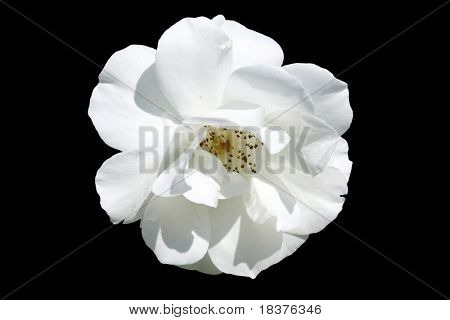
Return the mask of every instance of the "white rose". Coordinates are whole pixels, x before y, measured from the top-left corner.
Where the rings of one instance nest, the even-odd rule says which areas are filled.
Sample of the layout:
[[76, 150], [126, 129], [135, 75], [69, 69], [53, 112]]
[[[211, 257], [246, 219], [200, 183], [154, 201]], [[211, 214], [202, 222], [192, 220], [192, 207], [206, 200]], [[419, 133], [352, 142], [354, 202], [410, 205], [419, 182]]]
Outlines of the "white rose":
[[330, 72], [312, 64], [293, 64], [282, 67], [283, 51], [275, 41], [222, 16], [218, 16], [211, 20], [203, 17], [183, 19], [167, 30], [160, 39], [156, 50], [135, 44], [117, 52], [110, 58], [99, 77], [100, 81], [92, 95], [88, 113], [102, 139], [110, 146], [121, 151], [106, 161], [98, 171], [96, 183], [102, 206], [114, 223], [140, 221], [145, 242], [161, 262], [211, 274], [226, 273], [254, 278], [260, 272], [291, 254], [302, 245], [310, 234], [321, 230], [341, 212], [351, 168], [346, 141], [340, 137], [350, 126], [352, 116], [346, 84], [334, 78]]

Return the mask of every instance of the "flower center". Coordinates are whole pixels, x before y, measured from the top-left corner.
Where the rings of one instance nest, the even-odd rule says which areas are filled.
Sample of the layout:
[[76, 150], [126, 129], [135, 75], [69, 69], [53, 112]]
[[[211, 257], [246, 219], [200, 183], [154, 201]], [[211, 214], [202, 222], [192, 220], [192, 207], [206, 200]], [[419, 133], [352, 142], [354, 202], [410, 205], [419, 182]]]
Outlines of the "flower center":
[[202, 149], [211, 153], [217, 157], [228, 171], [252, 173], [256, 173], [256, 160], [258, 147], [262, 146], [263, 144], [256, 136], [255, 134], [249, 131], [223, 128], [219, 128], [211, 126], [205, 126], [207, 129], [206, 137], [200, 142], [200, 146]]

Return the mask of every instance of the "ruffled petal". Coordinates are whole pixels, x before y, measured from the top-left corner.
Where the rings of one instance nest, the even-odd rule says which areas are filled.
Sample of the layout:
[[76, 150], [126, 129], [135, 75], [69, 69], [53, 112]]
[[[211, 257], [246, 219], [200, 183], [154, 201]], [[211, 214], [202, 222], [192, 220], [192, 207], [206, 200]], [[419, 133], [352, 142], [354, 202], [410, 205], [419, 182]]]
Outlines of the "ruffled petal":
[[[143, 46], [133, 45], [115, 53], [107, 62], [99, 77], [99, 83], [92, 93], [88, 113], [101, 138], [110, 146], [121, 151], [131, 151], [140, 149], [139, 140], [140, 131], [146, 128], [161, 128], [165, 126], [172, 126], [176, 119], [165, 111], [170, 107], [163, 104], [162, 99], [154, 99], [159, 89], [155, 86], [150, 86], [144, 90], [138, 87], [141, 82], [152, 82], [146, 79], [151, 76], [146, 71], [153, 65], [155, 58], [155, 49]], [[162, 105], [157, 105], [154, 100], [158, 100]]]
[[[307, 174], [316, 175], [323, 171], [328, 164], [338, 144], [341, 139], [334, 129], [324, 121], [313, 115], [294, 111], [273, 113], [268, 116], [274, 119], [269, 127], [273, 126], [278, 127], [289, 133], [290, 140], [288, 145], [284, 150], [271, 160], [279, 167], [283, 166], [286, 170], [292, 167], [296, 170], [301, 170]], [[285, 139], [274, 139], [277, 141], [285, 141]]]
[[329, 161], [329, 166], [337, 169], [345, 176], [347, 181], [349, 180], [350, 175], [352, 167], [352, 161], [349, 160], [348, 154], [349, 148], [347, 143], [345, 139], [341, 138], [340, 138], [338, 143], [335, 149], [334, 154], [330, 162]]
[[277, 230], [298, 235], [304, 235], [319, 232], [335, 219], [341, 210], [345, 200], [344, 196], [348, 191], [347, 186], [352, 164], [347, 155], [348, 148], [345, 140], [340, 139], [325, 169], [318, 175], [312, 176], [294, 168], [285, 167], [278, 172], [272, 172], [264, 168], [250, 178], [251, 189], [244, 197], [247, 212], [250, 218], [257, 223], [265, 223], [272, 218], [276, 218]]
[[184, 269], [198, 271], [202, 273], [213, 275], [221, 274], [222, 273], [213, 263], [209, 255], [209, 253], [207, 253], [201, 260], [193, 264], [180, 266], [178, 266]]
[[270, 154], [277, 154], [286, 147], [289, 143], [291, 138], [287, 132], [280, 128], [275, 128], [271, 129], [271, 128], [264, 127], [256, 131], [257, 137], [264, 143], [264, 147], [268, 150]]
[[152, 157], [147, 157], [143, 152], [131, 151], [117, 154], [105, 161], [98, 171], [95, 179], [97, 191], [100, 196], [102, 208], [107, 212], [113, 222], [117, 223], [122, 221], [127, 222], [133, 222], [139, 210], [150, 194], [152, 184], [156, 177], [157, 169], [152, 161]]
[[261, 106], [265, 109], [266, 114], [295, 107], [291, 110], [296, 110], [310, 113], [314, 113], [314, 107], [312, 101], [308, 98], [307, 93], [303, 88], [301, 82], [294, 76], [290, 74], [282, 68], [269, 65], [258, 65], [244, 67], [236, 70], [230, 75], [225, 90], [223, 98], [223, 104], [236, 100], [249, 102]]
[[203, 127], [198, 133], [191, 143], [172, 164], [157, 177], [153, 185], [152, 190], [155, 195], [162, 197], [173, 197], [184, 193], [190, 190], [191, 186], [187, 184], [186, 180], [187, 176], [187, 169], [190, 161], [201, 140], [202, 140], [206, 132], [206, 131]]
[[228, 178], [222, 181], [220, 188], [220, 194], [219, 199], [228, 199], [236, 197], [241, 195], [245, 193], [249, 190], [249, 184], [247, 180], [242, 177], [239, 173], [233, 172], [228, 172]]
[[143, 237], [146, 243], [153, 251], [161, 263], [177, 265], [187, 265], [196, 263], [204, 257], [209, 246], [210, 230], [210, 223], [209, 214], [205, 209], [206, 207], [193, 203], [180, 196], [172, 198], [165, 198], [157, 197], [150, 201], [146, 209], [145, 215], [141, 225]]
[[281, 66], [283, 62], [284, 56], [282, 49], [277, 42], [270, 38], [253, 30], [249, 29], [235, 21], [229, 20], [225, 20], [224, 16], [219, 15], [212, 19], [215, 23], [223, 29], [231, 39], [233, 44], [233, 70], [245, 66], [263, 64], [267, 64], [277, 66]]
[[335, 78], [332, 73], [325, 69], [312, 64], [307, 64], [297, 63], [282, 67], [287, 71], [299, 79], [310, 96], [314, 103], [316, 115], [324, 120], [335, 129], [340, 136], [348, 129], [352, 121], [353, 116], [353, 112], [350, 106], [348, 89], [346, 83]]
[[186, 179], [187, 183], [193, 188], [183, 194], [187, 199], [194, 202], [216, 208], [218, 204], [219, 199], [226, 199], [236, 197], [244, 193], [248, 190], [249, 186], [246, 180], [240, 175], [234, 172], [228, 172], [218, 158], [206, 151], [200, 149], [195, 151], [189, 165], [189, 169], [191, 173]]
[[195, 169], [187, 169], [186, 172], [186, 183], [192, 188], [182, 194], [187, 199], [195, 203], [202, 204], [207, 206], [216, 208], [218, 204], [220, 193], [219, 194], [220, 186], [213, 178], [206, 175]]
[[274, 219], [262, 224], [254, 223], [247, 215], [241, 198], [221, 201], [217, 211], [211, 214], [211, 224], [212, 228], [209, 254], [214, 265], [223, 272], [236, 275], [254, 278], [262, 271], [275, 264], [291, 254], [304, 243], [307, 237], [290, 235], [276, 231]]
[[219, 106], [225, 83], [231, 69], [232, 57], [231, 49], [232, 43], [226, 33], [212, 21], [203, 17], [197, 18], [185, 18], [174, 25], [163, 34], [159, 41], [156, 56], [156, 70], [162, 91], [170, 102], [182, 117], [186, 118], [201, 115], [206, 111]]
[[343, 195], [347, 194], [347, 178], [337, 169], [328, 165], [319, 175], [313, 177], [300, 171], [293, 173], [287, 170], [274, 174], [260, 172], [251, 178], [251, 192], [245, 196], [247, 211], [252, 220], [258, 223], [264, 223], [274, 216], [276, 221], [277, 230], [298, 235], [304, 235], [319, 232], [335, 219], [341, 210], [345, 200]]
[[219, 127], [232, 127], [247, 128], [249, 129], [263, 126], [265, 113], [262, 107], [251, 103], [239, 101], [231, 101], [225, 105], [205, 113], [204, 115], [187, 119], [183, 123], [192, 125], [211, 125]]

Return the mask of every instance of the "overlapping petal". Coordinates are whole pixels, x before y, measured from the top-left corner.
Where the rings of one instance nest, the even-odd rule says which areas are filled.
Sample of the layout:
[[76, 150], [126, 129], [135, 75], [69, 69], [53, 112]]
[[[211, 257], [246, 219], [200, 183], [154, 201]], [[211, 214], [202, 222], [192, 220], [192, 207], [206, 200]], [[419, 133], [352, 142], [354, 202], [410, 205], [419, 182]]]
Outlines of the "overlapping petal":
[[289, 146], [281, 153], [270, 160], [278, 166], [286, 168], [293, 167], [302, 171], [307, 174], [316, 175], [323, 171], [328, 164], [338, 144], [341, 139], [334, 129], [321, 119], [313, 115], [293, 110], [286, 112], [276, 112], [269, 115], [273, 120], [269, 127], [273, 126], [283, 129], [290, 136]]
[[[149, 47], [133, 45], [115, 53], [107, 62], [99, 77], [99, 83], [93, 91], [88, 112], [91, 119], [101, 137], [109, 146], [122, 151], [131, 151], [139, 149], [139, 138], [140, 130], [150, 127], [161, 129], [165, 126], [172, 126], [176, 120], [164, 110], [170, 107], [166, 105], [157, 105], [152, 101], [159, 88], [153, 86], [144, 92], [137, 90], [138, 83], [151, 75], [145, 72], [153, 65], [155, 58], [155, 50]], [[135, 99], [136, 95], [140, 96], [137, 104]]]
[[102, 208], [107, 212], [113, 222], [117, 223], [122, 221], [129, 222], [133, 221], [139, 210], [150, 194], [153, 181], [156, 179], [157, 165], [151, 157], [146, 157], [145, 153], [134, 151], [119, 153], [105, 161], [98, 171], [95, 179], [97, 191], [100, 196]]
[[158, 259], [161, 263], [177, 265], [187, 265], [196, 263], [204, 257], [209, 247], [210, 229], [210, 222], [209, 215], [204, 206], [199, 205], [191, 202], [182, 196], [171, 198], [157, 197], [151, 200], [146, 209], [145, 215], [141, 225], [143, 238], [148, 246], [153, 250]]
[[182, 195], [189, 200], [195, 203], [202, 204], [212, 207], [217, 207], [219, 199], [222, 199], [234, 197], [246, 191], [248, 186], [246, 181], [242, 177], [226, 171], [220, 161], [215, 156], [208, 152], [198, 149], [199, 142], [203, 139], [206, 130], [202, 128], [199, 134], [191, 143], [191, 144], [170, 167], [165, 170], [156, 178], [152, 189], [155, 195], [162, 197], [173, 197]]
[[272, 219], [262, 224], [258, 224], [252, 221], [247, 214], [241, 197], [222, 201], [214, 214], [211, 214], [211, 224], [212, 228], [209, 253], [212, 261], [219, 270], [226, 273], [254, 278], [262, 271], [275, 264], [291, 254], [306, 241], [307, 236], [296, 236], [277, 231], [275, 227], [275, 221]]
[[291, 108], [308, 113], [314, 113], [314, 107], [312, 101], [310, 100], [299, 79], [289, 73], [282, 68], [269, 65], [257, 65], [253, 66], [247, 66], [236, 70], [229, 76], [223, 97], [223, 104], [236, 100], [249, 102], [263, 107], [266, 114]]
[[219, 127], [231, 127], [250, 128], [248, 129], [262, 127], [264, 123], [265, 110], [260, 106], [248, 102], [240, 101], [231, 101], [216, 109], [211, 110], [200, 116], [194, 117], [184, 120], [184, 124], [197, 125], [211, 125]]
[[283, 62], [284, 56], [283, 52], [279, 44], [272, 39], [255, 31], [249, 29], [235, 21], [227, 20], [221, 15], [211, 19], [225, 31], [232, 41], [233, 45], [232, 51], [233, 53], [233, 70], [245, 66], [263, 64], [267, 64], [277, 66], [281, 66]]
[[300, 79], [305, 89], [310, 97], [313, 101], [315, 106], [315, 114], [324, 120], [334, 128], [339, 135], [342, 135], [350, 126], [353, 116], [353, 112], [350, 106], [348, 89], [346, 83], [335, 78], [332, 73], [325, 69], [312, 64], [307, 64], [298, 63], [289, 65], [283, 67], [286, 71]]
[[349, 149], [348, 144], [346, 140], [342, 138], [340, 138], [338, 143], [334, 151], [334, 154], [329, 163], [329, 166], [338, 169], [345, 177], [347, 181], [348, 182], [352, 168], [352, 161], [349, 160], [348, 153]]
[[345, 151], [345, 146], [339, 146], [333, 154], [330, 161], [333, 165], [328, 166], [318, 175], [312, 176], [294, 168], [291, 171], [287, 169], [277, 173], [273, 173], [262, 170], [257, 174], [251, 177], [251, 191], [245, 198], [247, 211], [252, 220], [258, 223], [264, 223], [275, 216], [277, 229], [299, 235], [305, 235], [318, 232], [334, 220], [341, 210], [345, 200], [343, 195], [347, 194], [348, 169], [351, 164]]
[[183, 118], [187, 118], [201, 115], [209, 109], [219, 107], [224, 87], [231, 68], [232, 60], [232, 42], [226, 33], [212, 21], [203, 17], [198, 18], [186, 18], [180, 21], [167, 30], [161, 37], [159, 41], [156, 56], [156, 69], [160, 86], [166, 97]]
[[217, 275], [222, 273], [214, 264], [211, 259], [209, 255], [209, 253], [207, 253], [201, 260], [193, 264], [188, 265], [178, 266], [180, 267], [187, 270], [194, 270], [207, 274], [213, 275]]

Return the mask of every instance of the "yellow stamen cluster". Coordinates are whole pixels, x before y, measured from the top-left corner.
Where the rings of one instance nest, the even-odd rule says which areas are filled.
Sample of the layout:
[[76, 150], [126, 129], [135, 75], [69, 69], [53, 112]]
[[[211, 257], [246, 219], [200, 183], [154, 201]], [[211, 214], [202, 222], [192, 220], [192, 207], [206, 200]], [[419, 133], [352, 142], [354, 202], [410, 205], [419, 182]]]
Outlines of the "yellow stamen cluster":
[[202, 149], [211, 153], [217, 157], [228, 171], [233, 171], [239, 173], [243, 171], [249, 173], [256, 173], [256, 153], [259, 147], [264, 144], [251, 131], [239, 130], [228, 128], [219, 128], [211, 126], [205, 126], [207, 129], [206, 137], [200, 142], [200, 146]]

